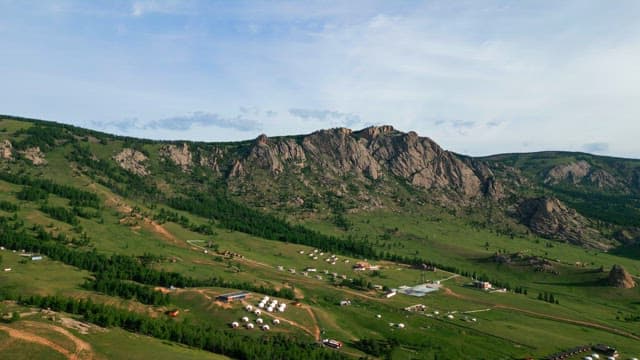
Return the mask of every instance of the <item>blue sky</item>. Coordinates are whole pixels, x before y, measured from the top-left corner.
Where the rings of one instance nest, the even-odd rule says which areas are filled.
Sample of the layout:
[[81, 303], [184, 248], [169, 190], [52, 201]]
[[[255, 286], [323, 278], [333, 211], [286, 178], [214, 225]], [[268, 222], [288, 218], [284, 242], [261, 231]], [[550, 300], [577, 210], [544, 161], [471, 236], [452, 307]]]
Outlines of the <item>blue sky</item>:
[[640, 1], [480, 1], [151, 1], [24, 1], [0, 0], [0, 113], [54, 120], [116, 133], [157, 139], [234, 140], [253, 138], [262, 132], [271, 135], [306, 133], [321, 128], [344, 126], [354, 128], [384, 124], [432, 138], [448, 149], [472, 155], [519, 151], [568, 150], [640, 158], [640, 5]]

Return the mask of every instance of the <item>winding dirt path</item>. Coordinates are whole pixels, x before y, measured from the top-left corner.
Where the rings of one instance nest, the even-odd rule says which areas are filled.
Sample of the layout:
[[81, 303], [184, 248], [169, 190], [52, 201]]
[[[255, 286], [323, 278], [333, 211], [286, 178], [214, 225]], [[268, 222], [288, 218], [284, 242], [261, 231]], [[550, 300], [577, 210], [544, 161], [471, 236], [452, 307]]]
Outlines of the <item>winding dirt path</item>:
[[75, 355], [74, 359], [83, 359], [88, 360], [93, 359], [93, 350], [90, 344], [80, 339], [74, 335], [68, 330], [61, 327], [48, 325], [46, 324], [34, 322], [28, 322], [24, 322], [32, 326], [54, 331], [66, 337], [74, 343], [75, 349]]
[[314, 326], [314, 330], [313, 331], [316, 341], [320, 341], [321, 337], [321, 333], [320, 329], [318, 325], [318, 321], [315, 314], [311, 308], [311, 307], [306, 306], [305, 309], [311, 318], [312, 318]]
[[7, 332], [11, 338], [17, 339], [42, 345], [60, 353], [70, 360], [92, 360], [94, 357], [94, 353], [90, 344], [80, 339], [67, 330], [61, 327], [32, 321], [24, 321], [20, 322], [27, 327], [42, 329], [56, 332], [62, 335], [71, 341], [74, 345], [73, 352], [56, 343], [42, 336], [29, 331], [28, 329], [17, 329], [4, 325], [0, 325], [0, 330]]
[[145, 225], [153, 232], [161, 236], [172, 243], [179, 245], [184, 244], [179, 240], [163, 226], [154, 221], [150, 219], [145, 217], [143, 220]]
[[47, 339], [29, 332], [16, 329], [0, 324], [0, 330], [6, 332], [10, 337], [28, 342], [34, 343], [45, 346], [55, 351], [60, 353], [70, 360], [74, 360], [78, 358], [66, 349], [58, 345]]

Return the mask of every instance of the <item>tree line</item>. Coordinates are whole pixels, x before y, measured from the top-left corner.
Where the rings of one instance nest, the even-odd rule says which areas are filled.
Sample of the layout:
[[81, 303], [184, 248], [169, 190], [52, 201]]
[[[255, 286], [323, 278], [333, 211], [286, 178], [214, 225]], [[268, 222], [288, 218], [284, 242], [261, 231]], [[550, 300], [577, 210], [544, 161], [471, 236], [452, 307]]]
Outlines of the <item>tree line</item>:
[[4, 200], [0, 200], [0, 210], [2, 210], [8, 212], [15, 212], [19, 209], [18, 205], [8, 201]]
[[209, 193], [207, 197], [196, 194], [186, 197], [175, 197], [167, 200], [167, 204], [175, 209], [189, 212], [196, 215], [215, 220], [223, 227], [232, 230], [242, 232], [267, 239], [281, 241], [289, 243], [306, 245], [337, 253], [374, 258], [378, 256], [370, 242], [351, 239], [342, 239], [332, 236], [328, 236], [300, 225], [293, 225], [284, 220], [273, 215], [264, 213], [239, 203], [219, 191], [215, 193]]
[[131, 256], [114, 254], [108, 257], [99, 253], [94, 249], [90, 251], [82, 251], [70, 248], [58, 242], [53, 241], [49, 242], [43, 241], [32, 236], [23, 231], [16, 231], [6, 222], [0, 225], [0, 244], [10, 249], [19, 250], [23, 249], [27, 251], [43, 254], [54, 260], [58, 260], [70, 265], [89, 271], [106, 278], [135, 281], [141, 284], [156, 286], [195, 287], [214, 287], [233, 288], [265, 294], [271, 296], [294, 299], [295, 294], [293, 289], [284, 287], [278, 290], [272, 287], [253, 283], [227, 280], [220, 277], [213, 277], [206, 279], [198, 279], [175, 272], [169, 272], [151, 268], [142, 264], [138, 258]]
[[122, 298], [128, 300], [132, 300], [133, 299], [144, 304], [157, 306], [160, 305], [168, 305], [170, 301], [169, 295], [160, 292], [148, 286], [144, 286], [133, 282], [126, 282], [121, 280], [108, 278], [101, 274], [94, 279], [88, 279], [81, 285], [84, 289]]
[[6, 181], [15, 184], [24, 186], [22, 193], [25, 198], [22, 200], [30, 200], [31, 197], [35, 197], [35, 201], [46, 197], [46, 194], [53, 194], [70, 200], [70, 205], [88, 207], [99, 209], [101, 204], [99, 197], [94, 193], [82, 190], [72, 186], [59, 184], [47, 179], [34, 179], [26, 175], [20, 175], [7, 172], [0, 172], [0, 180]]
[[212, 225], [208, 224], [201, 224], [199, 225], [192, 222], [184, 215], [179, 215], [177, 212], [164, 209], [165, 208], [160, 208], [159, 212], [154, 215], [154, 220], [161, 223], [168, 222], [173, 222], [178, 224], [185, 228], [197, 233], [205, 235], [214, 235], [214, 231]]

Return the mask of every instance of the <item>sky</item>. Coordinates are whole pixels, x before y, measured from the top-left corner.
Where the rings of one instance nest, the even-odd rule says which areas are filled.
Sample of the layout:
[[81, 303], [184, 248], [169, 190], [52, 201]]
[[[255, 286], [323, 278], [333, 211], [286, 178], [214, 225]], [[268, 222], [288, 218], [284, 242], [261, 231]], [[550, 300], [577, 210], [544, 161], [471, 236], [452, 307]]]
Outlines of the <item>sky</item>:
[[156, 139], [223, 141], [251, 139], [264, 132], [270, 136], [308, 133], [322, 128], [345, 127], [355, 129], [384, 124], [432, 138], [446, 149], [474, 156], [500, 153], [551, 150], [579, 151], [640, 159], [640, 0], [434, 1], [192, 1], [186, 0], [92, 1], [0, 0], [0, 113], [51, 120], [119, 134]]

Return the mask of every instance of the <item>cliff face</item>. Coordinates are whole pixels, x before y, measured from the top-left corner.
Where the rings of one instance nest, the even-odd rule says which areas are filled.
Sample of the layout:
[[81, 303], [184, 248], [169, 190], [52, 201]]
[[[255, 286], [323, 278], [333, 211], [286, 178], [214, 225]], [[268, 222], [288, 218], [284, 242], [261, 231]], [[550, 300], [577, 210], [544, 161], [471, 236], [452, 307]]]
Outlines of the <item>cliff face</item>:
[[257, 139], [246, 156], [234, 162], [231, 172], [232, 177], [239, 177], [251, 173], [247, 169], [255, 168], [264, 169], [277, 176], [285, 171], [288, 165], [294, 169], [312, 166], [318, 170], [320, 177], [328, 179], [338, 179], [345, 176], [353, 176], [362, 180], [381, 181], [395, 177], [403, 180], [418, 188], [443, 190], [464, 199], [473, 199], [486, 194], [499, 199], [502, 193], [502, 187], [496, 180], [488, 167], [478, 162], [472, 164], [462, 160], [456, 155], [444, 150], [429, 138], [420, 137], [414, 132], [404, 133], [396, 131], [390, 126], [368, 128], [355, 133], [348, 129], [342, 128], [318, 131], [298, 139], [269, 139], [263, 134]]
[[187, 172], [191, 168], [192, 164], [192, 154], [189, 150], [188, 146], [186, 143], [181, 146], [177, 146], [172, 144], [163, 146], [160, 150], [160, 156], [165, 159], [167, 159], [176, 165], [180, 167], [183, 172]]
[[451, 153], [444, 150], [429, 138], [420, 138], [414, 131], [406, 134], [396, 134], [392, 136], [376, 136], [369, 142], [369, 147], [375, 158], [383, 164], [393, 174], [409, 181], [412, 185], [427, 189], [437, 188], [442, 189], [451, 189], [467, 198], [475, 197], [481, 194], [482, 182], [473, 169]]

